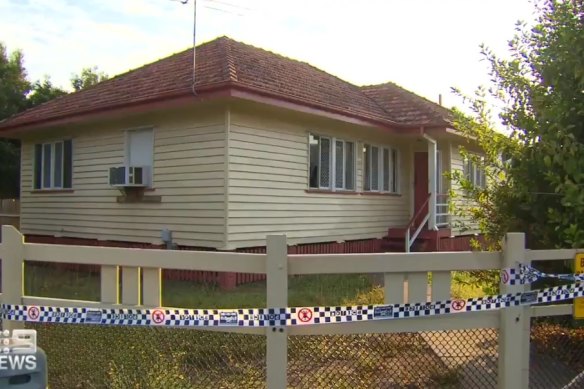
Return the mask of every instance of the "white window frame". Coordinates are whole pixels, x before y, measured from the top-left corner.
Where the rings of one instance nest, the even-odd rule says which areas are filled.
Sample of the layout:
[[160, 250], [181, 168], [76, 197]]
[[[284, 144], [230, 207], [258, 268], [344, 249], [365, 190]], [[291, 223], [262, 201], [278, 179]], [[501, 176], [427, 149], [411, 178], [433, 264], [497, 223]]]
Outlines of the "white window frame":
[[[64, 176], [65, 168], [64, 163], [65, 149], [65, 145], [63, 140], [58, 141], [41, 143], [41, 154], [40, 158], [41, 162], [41, 170], [39, 188], [43, 190], [64, 189], [63, 183], [65, 178]], [[57, 143], [61, 145], [61, 183], [59, 186], [55, 185], [55, 170], [56, 152], [55, 152]], [[47, 168], [45, 164], [45, 146], [50, 146], [51, 152], [50, 166], [48, 167], [50, 170], [50, 185], [45, 187], [45, 172]], [[33, 183], [33, 189], [34, 187], [34, 181]]]
[[148, 173], [147, 185], [148, 189], [153, 187], [153, 176], [155, 153], [155, 126], [140, 126], [142, 127], [129, 128], [124, 130], [125, 142], [124, 153], [125, 151], [124, 160], [124, 165], [129, 168], [130, 164], [130, 133], [132, 132], [147, 131], [151, 131], [152, 143], [152, 148], [151, 152], [150, 165], [140, 165], [147, 167], [147, 175]]
[[486, 174], [483, 169], [480, 169], [475, 163], [472, 158], [467, 157], [463, 159], [464, 169], [462, 170], [466, 170], [466, 177], [474, 187], [481, 188], [486, 188]]
[[[333, 137], [313, 132], [308, 133], [308, 188], [311, 190], [326, 190], [336, 192], [352, 192], [356, 191], [356, 180], [357, 160], [356, 156], [357, 152], [357, 142], [350, 139]], [[318, 177], [318, 186], [314, 187], [310, 186], [311, 162], [310, 138], [316, 135], [320, 139], [329, 139], [331, 149], [329, 155], [329, 186], [324, 186], [320, 185], [320, 167], [317, 173]], [[342, 188], [336, 187], [336, 145], [337, 141], [343, 142], [343, 178], [342, 176], [343, 184]], [[353, 188], [346, 188], [346, 157], [347, 143], [353, 143], [353, 170], [352, 174], [353, 184]], [[322, 142], [319, 142], [319, 167], [320, 165], [320, 159]]]
[[[365, 156], [364, 160], [364, 164], [368, 164], [369, 168], [369, 183], [366, 182], [366, 165], [363, 166], [363, 192], [400, 194], [401, 189], [400, 182], [401, 154], [399, 149], [390, 146], [364, 142], [362, 150]], [[378, 149], [377, 164], [378, 162], [378, 189], [371, 189], [373, 176], [372, 155], [371, 151], [374, 146]], [[385, 169], [389, 170], [388, 178], [389, 176], [388, 190], [384, 190], [384, 176]], [[386, 150], [389, 153], [388, 166], [384, 166], [383, 157]], [[393, 158], [393, 153], [396, 152], [396, 162], [394, 167]], [[370, 152], [368, 156], [365, 151], [367, 146], [369, 146]], [[368, 184], [369, 189], [365, 186]]]

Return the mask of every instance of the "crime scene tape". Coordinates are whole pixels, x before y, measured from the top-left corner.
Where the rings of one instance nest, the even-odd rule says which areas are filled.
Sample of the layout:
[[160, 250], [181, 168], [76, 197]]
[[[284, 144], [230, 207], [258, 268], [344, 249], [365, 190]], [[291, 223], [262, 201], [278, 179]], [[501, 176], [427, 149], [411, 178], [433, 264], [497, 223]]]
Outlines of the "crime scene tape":
[[522, 264], [518, 264], [518, 268], [509, 268], [501, 270], [501, 283], [508, 285], [522, 285], [531, 283], [541, 278], [553, 278], [567, 281], [578, 282], [584, 282], [584, 274], [561, 274], [545, 273], [527, 265]]
[[136, 326], [195, 327], [260, 327], [291, 326], [372, 321], [410, 318], [495, 310], [510, 307], [560, 301], [584, 296], [584, 284], [572, 284], [525, 292], [515, 293], [467, 299], [455, 299], [435, 302], [403, 304], [313, 307], [264, 308], [254, 309], [182, 309], [166, 308], [144, 309], [118, 309], [76, 308], [43, 306], [2, 304], [0, 310], [1, 319], [31, 322]]

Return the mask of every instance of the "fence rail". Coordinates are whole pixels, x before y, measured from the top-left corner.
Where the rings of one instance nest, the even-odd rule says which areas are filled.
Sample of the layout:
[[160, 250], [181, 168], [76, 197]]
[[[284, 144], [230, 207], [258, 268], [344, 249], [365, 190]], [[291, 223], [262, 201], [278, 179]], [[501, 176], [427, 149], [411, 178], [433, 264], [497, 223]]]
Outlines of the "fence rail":
[[[285, 235], [267, 236], [267, 254], [226, 253], [59, 245], [26, 243], [18, 230], [11, 226], [3, 226], [0, 253], [2, 260], [2, 303], [12, 304], [115, 308], [158, 307], [163, 305], [161, 294], [161, 269], [169, 269], [263, 273], [267, 274], [267, 308], [279, 308], [288, 306], [288, 275], [358, 273], [384, 273], [385, 304], [414, 303], [450, 299], [451, 272], [463, 270], [487, 270], [517, 267], [519, 263], [528, 264], [532, 261], [572, 259], [578, 250], [551, 250], [533, 251], [525, 250], [525, 238], [523, 233], [511, 233], [506, 236], [504, 252], [385, 253], [381, 254], [288, 255]], [[462, 314], [392, 320], [265, 328], [215, 328], [209, 330], [215, 331], [262, 335], [266, 337], [266, 375], [268, 388], [285, 388], [287, 384], [288, 348], [291, 336], [407, 333], [445, 330], [498, 329], [498, 380], [500, 388], [527, 388], [529, 380], [530, 317], [565, 315], [571, 312], [572, 305], [565, 304], [550, 306], [524, 306], [486, 312], [469, 312]], [[101, 267], [101, 301], [84, 301], [23, 295], [23, 261], [58, 262], [96, 265]], [[524, 291], [525, 286], [500, 284], [502, 294]], [[23, 322], [4, 320], [4, 329], [23, 328]], [[428, 273], [432, 273], [432, 284], [428, 286]]]

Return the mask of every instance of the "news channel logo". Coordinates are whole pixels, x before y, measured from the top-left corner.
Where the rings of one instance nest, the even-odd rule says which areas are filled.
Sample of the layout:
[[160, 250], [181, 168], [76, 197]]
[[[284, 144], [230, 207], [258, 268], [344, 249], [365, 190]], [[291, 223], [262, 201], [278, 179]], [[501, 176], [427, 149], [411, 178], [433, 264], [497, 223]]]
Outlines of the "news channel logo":
[[36, 330], [30, 329], [15, 329], [11, 332], [8, 330], [3, 330], [0, 337], [1, 343], [0, 354], [35, 354], [37, 351], [37, 334]]

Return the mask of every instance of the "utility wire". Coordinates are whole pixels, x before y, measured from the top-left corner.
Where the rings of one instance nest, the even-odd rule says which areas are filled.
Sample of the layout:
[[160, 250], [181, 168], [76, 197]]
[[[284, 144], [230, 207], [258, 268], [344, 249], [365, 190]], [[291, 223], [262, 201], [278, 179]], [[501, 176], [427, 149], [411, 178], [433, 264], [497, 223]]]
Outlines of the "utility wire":
[[215, 3], [218, 4], [223, 5], [241, 10], [251, 11], [255, 10], [254, 9], [247, 7], [246, 7], [232, 3], [222, 0], [204, 0], [211, 3]]
[[238, 13], [220, 8], [212, 7], [208, 5], [203, 6], [203, 7], [211, 10], [220, 11], [220, 12], [234, 15], [239, 16], [244, 16], [244, 14]]

